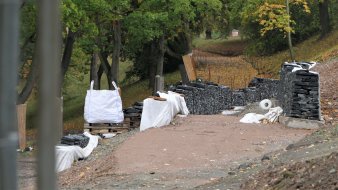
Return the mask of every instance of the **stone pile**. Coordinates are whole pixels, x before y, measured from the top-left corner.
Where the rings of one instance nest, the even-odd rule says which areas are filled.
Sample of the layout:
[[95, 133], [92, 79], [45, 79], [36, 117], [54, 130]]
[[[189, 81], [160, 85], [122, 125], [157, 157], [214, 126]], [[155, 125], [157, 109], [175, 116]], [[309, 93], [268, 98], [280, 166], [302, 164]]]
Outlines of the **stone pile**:
[[200, 81], [192, 82], [187, 85], [183, 85], [180, 83], [170, 87], [169, 90], [185, 95], [186, 104], [191, 114], [202, 115], [206, 115], [217, 114], [224, 110], [229, 109], [234, 106], [243, 106], [249, 103], [257, 102], [262, 100], [262, 97], [269, 98], [276, 98], [277, 94], [278, 80], [256, 78], [250, 83], [251, 87], [243, 89], [237, 90], [232, 90], [228, 87], [209, 82], [204, 82]]
[[143, 102], [135, 102], [132, 106], [127, 108], [123, 110], [125, 116], [127, 115], [128, 117], [128, 115], [132, 116], [136, 115], [134, 116], [138, 115], [138, 116], [142, 114], [143, 106]]
[[287, 63], [283, 65], [281, 72], [281, 79], [279, 87], [280, 91], [278, 97], [279, 100], [286, 116], [314, 120], [320, 120], [320, 108], [319, 85], [319, 74], [308, 70], [309, 66], [303, 63], [293, 63], [291, 64]]
[[89, 141], [89, 137], [86, 136], [82, 134], [73, 134], [75, 135], [71, 135], [63, 136], [61, 139], [61, 144], [68, 145], [73, 145], [80, 146], [82, 148], [86, 147], [88, 145]]
[[127, 108], [123, 110], [124, 112], [125, 123], [127, 123], [127, 126], [131, 128], [136, 128], [140, 126], [141, 117], [143, 109], [143, 102], [135, 102], [132, 106]]
[[218, 113], [219, 108], [220, 106], [219, 102], [220, 96], [220, 92], [221, 94], [220, 87], [216, 84], [210, 83], [194, 82], [193, 82], [188, 85], [185, 85], [179, 84], [175, 86], [171, 86], [170, 90], [184, 95], [185, 96], [186, 104], [191, 114], [202, 115], [209, 115]]

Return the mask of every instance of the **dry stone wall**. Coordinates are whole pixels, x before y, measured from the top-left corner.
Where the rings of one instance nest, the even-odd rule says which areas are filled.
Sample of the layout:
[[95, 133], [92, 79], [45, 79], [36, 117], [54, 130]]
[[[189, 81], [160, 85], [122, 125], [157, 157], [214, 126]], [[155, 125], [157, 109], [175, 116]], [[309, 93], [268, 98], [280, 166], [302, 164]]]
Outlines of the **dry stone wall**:
[[290, 64], [288, 63], [283, 65], [281, 72], [281, 80], [279, 86], [280, 91], [278, 97], [278, 98], [286, 116], [314, 120], [321, 120], [320, 107], [319, 79], [319, 74], [311, 71], [307, 70], [308, 66], [303, 63], [296, 63]]
[[280, 104], [283, 109], [286, 116], [308, 119], [315, 120], [320, 120], [320, 113], [319, 80], [319, 74], [307, 70], [312, 67], [311, 63], [287, 63], [282, 66], [280, 80], [267, 79], [261, 78], [254, 78], [250, 83], [248, 88], [236, 90], [233, 90], [226, 86], [219, 85], [209, 82], [204, 82], [200, 81], [192, 82], [187, 85], [178, 84], [169, 88], [169, 90], [185, 95], [186, 104], [191, 114], [202, 115], [206, 115], [217, 114], [234, 106], [244, 106], [250, 103], [258, 102], [264, 99], [278, 99]]
[[262, 97], [271, 98], [276, 98], [278, 85], [278, 80], [255, 78], [248, 88], [236, 90], [231, 90], [229, 87], [216, 84], [209, 82], [193, 82], [186, 85], [178, 84], [169, 88], [169, 90], [185, 95], [186, 104], [191, 114], [202, 115], [206, 115], [217, 114], [224, 110], [229, 109], [234, 106], [243, 106], [254, 102], [261, 101]]

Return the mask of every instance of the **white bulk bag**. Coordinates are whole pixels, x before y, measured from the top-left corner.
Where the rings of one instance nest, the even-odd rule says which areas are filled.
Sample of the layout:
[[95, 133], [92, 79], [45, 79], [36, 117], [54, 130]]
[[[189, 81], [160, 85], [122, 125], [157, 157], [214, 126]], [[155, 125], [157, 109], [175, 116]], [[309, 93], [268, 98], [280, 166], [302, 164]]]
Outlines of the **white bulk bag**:
[[116, 90], [93, 90], [94, 81], [92, 81], [90, 86], [90, 90], [87, 90], [86, 99], [85, 97], [84, 117], [85, 121], [89, 123], [119, 123], [123, 122], [124, 118], [122, 107], [122, 101], [118, 91], [118, 87], [113, 80], [113, 84]]

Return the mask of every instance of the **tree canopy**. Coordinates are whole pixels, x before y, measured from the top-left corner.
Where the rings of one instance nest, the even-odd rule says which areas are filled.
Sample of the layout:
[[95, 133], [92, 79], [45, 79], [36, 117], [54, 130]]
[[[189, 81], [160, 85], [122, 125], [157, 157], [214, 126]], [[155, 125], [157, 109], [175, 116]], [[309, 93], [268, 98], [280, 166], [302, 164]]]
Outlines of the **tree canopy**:
[[[155, 74], [162, 74], [167, 62], [182, 62], [181, 55], [191, 52], [191, 39], [195, 36], [206, 32], [207, 37], [211, 37], [213, 31], [224, 34], [228, 33], [232, 28], [241, 29], [241, 33], [251, 44], [246, 52], [258, 54], [269, 54], [287, 48], [285, 37], [287, 33], [292, 33], [292, 39], [296, 43], [320, 31], [323, 36], [338, 24], [337, 15], [338, 5], [332, 0], [318, 0], [314, 1], [302, 0], [290, 0], [290, 14], [286, 11], [286, 0], [147, 0], [61, 0], [62, 20], [63, 53], [60, 57], [60, 66], [62, 70], [61, 85], [70, 65], [76, 67], [79, 73], [84, 72], [85, 64], [91, 62], [92, 77], [99, 81], [104, 73], [107, 77], [108, 85], [113, 80], [118, 82], [119, 59], [131, 59], [134, 63], [134, 73], [144, 78], [154, 78]], [[20, 102], [26, 101], [32, 89], [37, 78], [34, 65], [35, 42], [38, 37], [36, 33], [36, 0], [25, 0], [21, 8], [21, 37], [20, 42], [21, 52], [20, 76], [27, 82], [20, 89]], [[73, 56], [74, 52], [78, 55]]]

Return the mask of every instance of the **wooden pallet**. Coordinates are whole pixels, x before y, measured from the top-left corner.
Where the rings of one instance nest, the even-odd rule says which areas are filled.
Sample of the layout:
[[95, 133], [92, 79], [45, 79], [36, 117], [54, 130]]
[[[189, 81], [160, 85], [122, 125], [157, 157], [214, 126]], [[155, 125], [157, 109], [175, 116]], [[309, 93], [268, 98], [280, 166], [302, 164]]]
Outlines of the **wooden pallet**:
[[127, 131], [140, 127], [141, 115], [142, 114], [138, 114], [132, 113], [134, 114], [125, 114], [125, 118], [123, 123], [118, 123], [104, 124], [100, 124], [94, 123], [96, 124], [91, 124], [85, 123], [83, 128], [89, 130], [89, 132], [96, 133], [99, 131], [104, 130], [108, 130], [108, 132], [122, 132]]
[[88, 129], [90, 133], [91, 132], [94, 133], [98, 131], [105, 130], [107, 130], [109, 132], [119, 132], [126, 131], [130, 130], [130, 128], [126, 126], [125, 127], [123, 123], [117, 124], [92, 124], [90, 125], [87, 123], [84, 124], [84, 129]]
[[128, 126], [131, 128], [136, 128], [140, 127], [141, 115], [142, 114], [126, 114], [125, 117], [125, 122], [127, 125]]

